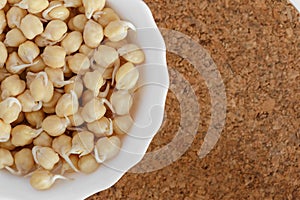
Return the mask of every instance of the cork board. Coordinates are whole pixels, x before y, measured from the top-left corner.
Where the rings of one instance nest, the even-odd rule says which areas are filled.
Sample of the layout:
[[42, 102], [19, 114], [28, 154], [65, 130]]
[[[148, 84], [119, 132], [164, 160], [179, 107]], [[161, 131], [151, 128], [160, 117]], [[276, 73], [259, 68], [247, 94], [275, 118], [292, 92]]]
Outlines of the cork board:
[[[112, 187], [90, 197], [86, 200], [114, 199], [179, 199], [189, 200], [198, 199], [298, 199], [300, 195], [300, 169], [299, 165], [300, 153], [300, 75], [300, 20], [296, 10], [285, 0], [183, 0], [179, 1], [171, 0], [145, 0], [151, 9], [159, 27], [178, 31], [190, 37], [208, 51], [215, 63], [224, 83], [227, 101], [226, 108], [226, 124], [216, 145], [208, 155], [200, 159], [197, 153], [201, 147], [211, 122], [211, 99], [204, 75], [197, 72], [194, 66], [185, 59], [173, 53], [169, 52], [167, 56], [168, 64], [172, 72], [178, 72], [188, 82], [195, 93], [200, 110], [197, 133], [195, 137], [188, 134], [182, 137], [182, 141], [188, 140], [192, 141], [183, 155], [161, 169], [146, 173], [128, 173]], [[180, 128], [181, 112], [180, 102], [185, 99], [179, 99], [175, 92], [170, 91], [166, 105], [166, 116], [162, 127], [149, 148], [148, 152], [158, 151], [171, 142]], [[153, 166], [164, 161], [164, 156], [153, 160]], [[171, 75], [170, 86], [175, 87], [178, 82]], [[182, 93], [178, 96], [186, 98], [187, 102], [191, 100], [189, 96]], [[194, 120], [192, 114], [189, 120]]]

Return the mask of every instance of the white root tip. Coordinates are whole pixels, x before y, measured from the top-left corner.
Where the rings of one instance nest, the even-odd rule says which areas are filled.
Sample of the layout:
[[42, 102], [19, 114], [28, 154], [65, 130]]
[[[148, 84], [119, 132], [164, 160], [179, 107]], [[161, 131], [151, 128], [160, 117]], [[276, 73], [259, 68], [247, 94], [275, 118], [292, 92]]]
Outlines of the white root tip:
[[109, 107], [110, 111], [111, 110], [114, 114], [115, 112], [113, 108], [112, 105], [107, 99], [103, 98], [102, 97], [100, 101]]
[[42, 102], [43, 101], [39, 101], [37, 105], [35, 105], [32, 109], [32, 111], [37, 111], [41, 109], [43, 105]]
[[113, 121], [109, 118], [110, 123], [108, 135], [109, 136], [113, 134]]
[[43, 128], [38, 128], [40, 129], [35, 130], [35, 134], [33, 136], [34, 138], [38, 136], [43, 132]]
[[67, 155], [64, 155], [62, 156], [63, 158], [75, 172], [79, 172], [79, 171], [74, 165], [71, 160]]
[[133, 30], [134, 31], [136, 31], [136, 27], [130, 22], [126, 21], [122, 21], [123, 26], [124, 26]]
[[36, 77], [36, 78], [43, 77], [44, 79], [44, 85], [47, 86], [49, 82], [47, 73], [43, 71], [44, 72], [39, 72]]
[[120, 59], [117, 59], [115, 63], [114, 62], [114, 67], [112, 75], [112, 81], [111, 85], [113, 86], [115, 81], [115, 76], [118, 70], [119, 70], [120, 64]]
[[5, 100], [6, 101], [8, 102], [8, 107], [12, 107], [14, 105], [12, 104], [17, 104], [21, 110], [22, 108], [22, 106], [18, 99], [17, 99], [13, 97], [10, 97]]
[[100, 159], [99, 154], [96, 146], [94, 149], [94, 156], [97, 163], [103, 163], [105, 161], [105, 157], [103, 155]]
[[42, 147], [38, 146], [34, 146], [32, 149], [32, 152], [33, 158], [35, 162], [35, 163], [39, 165], [39, 162], [37, 158], [37, 151]]
[[17, 171], [10, 167], [7, 166], [4, 168], [12, 174], [17, 176], [21, 176], [22, 175], [21, 171]]

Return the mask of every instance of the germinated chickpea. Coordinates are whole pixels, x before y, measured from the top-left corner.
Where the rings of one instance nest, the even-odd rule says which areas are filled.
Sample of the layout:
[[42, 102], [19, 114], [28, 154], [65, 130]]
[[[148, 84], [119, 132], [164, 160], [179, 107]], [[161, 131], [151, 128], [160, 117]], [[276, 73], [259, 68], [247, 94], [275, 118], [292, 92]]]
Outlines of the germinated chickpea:
[[23, 62], [28, 63], [33, 63], [33, 60], [37, 58], [40, 53], [40, 49], [39, 48], [36, 44], [31, 41], [27, 41], [25, 42], [19, 46], [18, 50], [18, 54], [20, 58], [21, 58]]
[[24, 35], [27, 39], [31, 40], [38, 35], [44, 32], [42, 31], [44, 30], [43, 25], [39, 18], [31, 14], [27, 14], [21, 21], [20, 26], [20, 28]]
[[[70, 165], [67, 161], [63, 160], [62, 166], [61, 169], [61, 173], [62, 175], [66, 173], [71, 173], [78, 172], [78, 170], [75, 171]], [[79, 157], [76, 155], [73, 154], [69, 156], [69, 158], [72, 163], [77, 170], [78, 166]]]
[[44, 32], [42, 34], [43, 37], [49, 40], [53, 41], [57, 41], [61, 39], [64, 35], [67, 32], [68, 28], [65, 22], [61, 20], [51, 20], [47, 25]]
[[60, 7], [53, 8], [48, 14], [51, 19], [58, 19], [63, 21], [67, 19], [69, 17], [70, 13], [70, 11], [64, 6], [58, 6]]
[[89, 20], [86, 24], [84, 28], [83, 35], [83, 37], [85, 44], [91, 48], [95, 48], [98, 47], [103, 39], [104, 35], [103, 34], [103, 30], [102, 26], [93, 20]]
[[42, 129], [35, 130], [30, 127], [26, 125], [18, 125], [12, 129], [11, 136], [11, 140], [12, 144], [18, 147], [19, 146], [24, 146], [32, 143], [33, 139], [37, 137], [42, 131]]
[[35, 77], [30, 84], [29, 89], [31, 94], [35, 101], [38, 101], [49, 102], [52, 98], [54, 92], [54, 88], [53, 84], [49, 79], [47, 73], [43, 72], [39, 72]]
[[21, 22], [21, 20], [27, 15], [27, 11], [18, 7], [11, 7], [8, 11], [6, 16], [7, 18], [7, 23], [9, 28], [14, 28], [18, 27], [19, 29]]
[[81, 78], [77, 76], [75, 76], [71, 78], [70, 81], [72, 81], [71, 83], [64, 86], [64, 89], [65, 93], [70, 93], [72, 89], [76, 94], [79, 99], [82, 95], [83, 91], [84, 88], [83, 83]]
[[47, 72], [48, 77], [53, 84], [55, 86], [53, 87], [60, 88], [68, 84], [72, 83], [72, 81], [66, 81], [64, 80], [64, 76], [63, 69], [61, 68], [56, 68], [46, 67], [45, 70], [46, 74]]
[[16, 96], [20, 94], [24, 91], [26, 86], [25, 81], [21, 80], [19, 76], [17, 75], [12, 75], [3, 80], [1, 84], [1, 90], [2, 92], [1, 97], [4, 99], [8, 97]]
[[47, 39], [43, 36], [39, 35], [37, 36], [36, 36], [34, 40], [35, 44], [39, 46], [40, 47], [52, 46], [58, 42], [54, 42]]
[[79, 50], [80, 47], [83, 41], [83, 39], [82, 34], [78, 31], [74, 31], [72, 32], [67, 34], [67, 36], [61, 41], [61, 45], [66, 51], [67, 55], [71, 54]]
[[2, 9], [6, 6], [7, 2], [7, 0], [0, 0], [0, 9]]
[[10, 124], [6, 124], [4, 121], [0, 119], [0, 131], [1, 129], [0, 136], [0, 143], [9, 141], [11, 133], [11, 126]]
[[92, 152], [94, 148], [94, 134], [88, 131], [84, 131], [77, 133], [72, 139], [72, 148], [69, 153], [72, 154], [79, 154], [80, 156], [80, 157], [88, 154]]
[[52, 170], [55, 164], [59, 162], [60, 159], [59, 156], [52, 148], [48, 147], [34, 146], [32, 149], [32, 154], [35, 162], [39, 165], [45, 169], [50, 170]]
[[82, 110], [81, 115], [85, 121], [86, 122], [90, 123], [99, 119], [103, 117], [106, 112], [106, 108], [101, 100], [94, 98], [86, 104], [84, 106]]
[[132, 30], [136, 30], [136, 29], [133, 24], [132, 24], [129, 22], [118, 20], [116, 20], [111, 22], [105, 27], [104, 31], [104, 35], [111, 41], [117, 42], [118, 41], [122, 40], [127, 37], [128, 29], [131, 28]]
[[82, 108], [79, 108], [78, 112], [73, 115], [69, 116], [69, 119], [71, 123], [71, 126], [76, 127], [80, 126], [85, 123], [85, 122], [81, 115]]
[[133, 124], [133, 120], [130, 115], [125, 115], [121, 116], [116, 116], [113, 121], [113, 129], [116, 134], [123, 135], [128, 133]]
[[119, 55], [117, 51], [113, 48], [108, 46], [102, 45], [100, 45], [95, 52], [93, 57], [95, 61], [97, 64], [97, 66], [105, 68], [112, 67], [113, 65], [119, 57]]
[[72, 7], [76, 8], [81, 6], [82, 4], [82, 0], [64, 0], [64, 6], [67, 7]]
[[85, 105], [95, 97], [94, 94], [94, 92], [90, 90], [85, 90], [82, 95], [82, 99], [81, 99], [82, 101], [82, 105]]
[[46, 190], [52, 187], [56, 180], [61, 179], [67, 180], [67, 178], [63, 176], [59, 175], [55, 175], [48, 171], [43, 169], [37, 169], [32, 175], [30, 179], [30, 182], [31, 186], [37, 190]]
[[100, 88], [103, 86], [104, 81], [102, 77], [102, 73], [99, 71], [96, 70], [92, 72], [86, 72], [83, 78], [83, 81], [86, 88], [94, 92], [94, 96], [98, 96]]
[[0, 169], [2, 169], [8, 166], [12, 166], [14, 162], [13, 156], [12, 156], [11, 152], [5, 149], [1, 148], [0, 149]]
[[98, 163], [102, 163], [113, 158], [114, 157], [119, 153], [121, 147], [121, 143], [120, 139], [116, 136], [112, 136], [110, 137], [105, 137], [98, 139], [98, 140], [95, 146], [95, 158]]
[[91, 48], [84, 44], [80, 46], [79, 52], [84, 54], [90, 58], [93, 54], [94, 53], [94, 49]]
[[43, 131], [40, 135], [33, 140], [33, 144], [36, 146], [51, 147], [52, 143], [53, 140], [51, 136], [50, 136], [45, 132]]
[[6, 47], [1, 41], [0, 43], [0, 67], [2, 68], [6, 62], [8, 57], [8, 52]]
[[33, 62], [33, 63], [29, 68], [28, 66], [28, 71], [35, 73], [37, 73], [43, 71], [45, 68], [45, 64], [41, 56], [38, 56]]
[[5, 13], [3, 10], [0, 10], [0, 34], [3, 33], [4, 30], [7, 24]]
[[7, 149], [5, 150], [13, 151], [16, 147], [11, 143], [11, 139], [10, 139], [6, 142], [0, 142], [0, 148]]
[[126, 60], [134, 64], [140, 64], [144, 62], [145, 61], [145, 57], [144, 53], [137, 45], [133, 44], [127, 44], [122, 47], [118, 49], [119, 54]]
[[55, 68], [60, 68], [64, 66], [65, 64], [66, 51], [61, 47], [59, 46], [47, 46], [44, 50], [43, 55], [42, 53], [42, 57], [43, 59], [45, 64], [50, 67]]
[[94, 14], [93, 17], [96, 21], [104, 27], [106, 27], [111, 21], [120, 20], [119, 16], [117, 15], [113, 9], [109, 8], [105, 8], [100, 12], [102, 13], [97, 15], [97, 13]]
[[92, 19], [91, 18], [95, 11], [100, 11], [104, 8], [105, 4], [106, 1], [104, 0], [82, 0], [82, 3], [85, 10], [85, 14], [88, 19]]
[[88, 21], [88, 20], [84, 14], [80, 14], [78, 15], [77, 15], [69, 20], [68, 25], [69, 29], [73, 31], [76, 31], [83, 32], [85, 26], [87, 21]]
[[42, 14], [42, 18], [46, 20], [51, 20], [51, 17], [49, 15], [50, 12], [55, 8], [59, 7], [63, 5], [63, 2], [62, 1], [58, 1], [54, 0], [55, 1], [50, 1], [48, 8], [43, 11]]
[[88, 130], [94, 133], [96, 137], [99, 137], [108, 136], [112, 135], [113, 131], [112, 123], [111, 119], [105, 118], [107, 117], [102, 117], [102, 118], [93, 122], [87, 124], [87, 126]]
[[20, 58], [17, 53], [18, 52], [13, 52], [9, 54], [6, 64], [6, 69], [9, 73], [16, 74], [21, 74], [26, 68], [30, 66], [30, 64], [24, 64], [24, 63]]
[[14, 47], [18, 47], [27, 40], [23, 34], [18, 28], [13, 28], [15, 29], [12, 29], [6, 33], [5, 41], [4, 42], [7, 46]]
[[54, 91], [52, 98], [49, 102], [44, 102], [43, 105], [43, 111], [48, 114], [56, 113], [55, 112], [55, 108], [58, 101], [62, 95], [62, 94], [56, 91]]
[[43, 121], [45, 117], [45, 113], [41, 110], [36, 111], [30, 112], [25, 113], [25, 117], [27, 121], [32, 127], [41, 128], [42, 124]]
[[139, 73], [137, 69], [132, 63], [128, 62], [126, 63], [120, 67], [121, 68], [117, 71], [115, 79], [116, 81], [116, 88], [120, 90], [129, 90], [133, 88], [136, 84], [138, 80], [139, 76]]
[[66, 116], [70, 116], [76, 113], [77, 113], [78, 109], [79, 109], [79, 105], [78, 98], [75, 92], [71, 90], [71, 92], [69, 93], [64, 94], [58, 101], [55, 109], [56, 113], [57, 116], [62, 117]]
[[20, 113], [22, 109], [22, 106], [18, 99], [17, 99], [13, 97], [10, 97], [0, 102], [0, 117], [5, 123], [9, 124], [17, 120]]
[[72, 56], [68, 56], [67, 58], [67, 62], [68, 66], [72, 71], [73, 73], [83, 75], [81, 74], [85, 74], [88, 71], [90, 66], [90, 62], [89, 58], [85, 55], [81, 53], [76, 53], [76, 54]]
[[64, 134], [68, 125], [70, 124], [69, 120], [65, 119], [66, 118], [61, 118], [56, 115], [52, 115], [45, 118], [42, 124], [42, 129], [48, 133], [49, 135], [55, 137]]
[[31, 13], [36, 14], [41, 12], [47, 8], [49, 4], [49, 1], [47, 0], [38, 0], [40, 1], [34, 0], [27, 0], [28, 2], [28, 11]]
[[31, 149], [27, 148], [23, 148], [14, 155], [14, 159], [16, 168], [18, 170], [17, 173], [17, 174], [22, 175], [24, 175], [30, 172], [33, 168], [35, 163], [34, 162], [33, 155], [32, 157]]
[[124, 90], [121, 90], [113, 92], [110, 98], [110, 101], [114, 109], [116, 114], [121, 115], [123, 115], [128, 114], [133, 103], [133, 99], [131, 95], [128, 91]]
[[78, 162], [78, 167], [80, 171], [86, 174], [89, 174], [94, 172], [99, 168], [100, 164], [96, 162], [96, 161], [93, 155], [89, 154], [81, 157], [80, 158]]
[[37, 102], [33, 97], [30, 92], [31, 91], [27, 89], [27, 90], [17, 97], [17, 98], [20, 102], [22, 106], [22, 111], [25, 112], [31, 112], [39, 110], [42, 106], [42, 102]]

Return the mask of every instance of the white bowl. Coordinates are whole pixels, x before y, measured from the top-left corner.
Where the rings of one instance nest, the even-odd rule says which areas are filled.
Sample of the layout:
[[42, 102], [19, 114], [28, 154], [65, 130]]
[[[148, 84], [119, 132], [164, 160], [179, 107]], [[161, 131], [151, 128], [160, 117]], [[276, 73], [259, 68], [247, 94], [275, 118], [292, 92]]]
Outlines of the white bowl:
[[129, 132], [127, 136], [123, 138], [123, 145], [121, 151], [117, 157], [101, 166], [95, 173], [89, 175], [79, 174], [75, 174], [71, 176], [75, 180], [67, 181], [57, 181], [55, 185], [49, 190], [45, 191], [38, 191], [33, 189], [30, 185], [29, 178], [16, 177], [0, 169], [0, 199], [3, 200], [65, 200], [81, 200], [97, 192], [107, 189], [117, 182], [125, 173], [142, 159], [151, 141], [161, 125], [163, 118], [164, 108], [169, 82], [166, 60], [166, 51], [164, 41], [156, 25], [150, 10], [142, 0], [107, 0], [108, 5], [117, 11], [121, 18], [131, 22], [138, 28], [137, 33], [130, 33], [131, 40], [143, 48], [146, 55], [146, 62], [143, 66], [139, 68], [141, 76], [139, 82], [140, 88], [135, 96], [135, 117], [134, 115], [135, 124]]

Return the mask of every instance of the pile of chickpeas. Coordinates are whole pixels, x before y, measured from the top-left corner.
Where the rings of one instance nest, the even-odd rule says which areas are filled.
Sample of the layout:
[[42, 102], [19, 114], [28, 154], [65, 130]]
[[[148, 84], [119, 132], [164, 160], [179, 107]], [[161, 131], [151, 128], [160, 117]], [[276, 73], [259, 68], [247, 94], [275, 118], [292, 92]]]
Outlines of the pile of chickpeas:
[[134, 25], [127, 21], [122, 20], [114, 10], [105, 6], [106, 0], [0, 0], [0, 139], [0, 169], [4, 169], [15, 175], [30, 177], [30, 183], [36, 190], [45, 190], [50, 188], [57, 179], [68, 179], [66, 173], [80, 172], [88, 174], [93, 172], [104, 162], [113, 158], [119, 153], [121, 146], [121, 138], [128, 130], [133, 125], [129, 113], [133, 103], [133, 96], [139, 77], [139, 72], [136, 66], [144, 62], [146, 56], [138, 46], [127, 41], [127, 36], [130, 29], [135, 30]]

